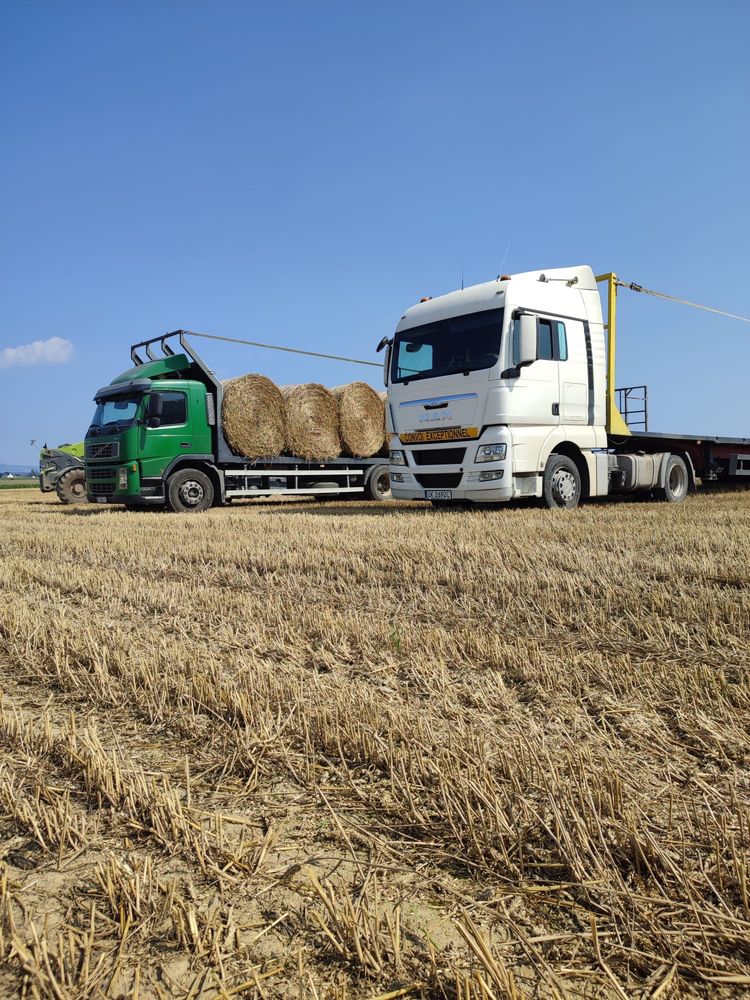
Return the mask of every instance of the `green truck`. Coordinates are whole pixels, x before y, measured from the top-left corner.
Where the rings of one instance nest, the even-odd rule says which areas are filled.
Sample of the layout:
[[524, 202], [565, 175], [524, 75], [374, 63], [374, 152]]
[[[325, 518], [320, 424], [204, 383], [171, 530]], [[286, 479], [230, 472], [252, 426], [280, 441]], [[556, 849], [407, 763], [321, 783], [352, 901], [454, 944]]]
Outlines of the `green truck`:
[[39, 462], [39, 485], [42, 492], [55, 491], [60, 501], [66, 504], [86, 502], [86, 492], [84, 466], [84, 442], [72, 444], [62, 444], [55, 448], [48, 448], [46, 444], [40, 451]]
[[85, 438], [85, 473], [88, 501], [101, 504], [121, 504], [134, 509], [163, 508], [176, 512], [197, 512], [241, 498], [293, 495], [386, 499], [390, 497], [387, 458], [349, 459], [341, 458], [322, 463], [308, 462], [287, 454], [255, 461], [232, 453], [222, 429], [223, 384], [197, 354], [184, 329], [134, 344], [131, 348], [132, 366], [95, 394], [96, 411]]

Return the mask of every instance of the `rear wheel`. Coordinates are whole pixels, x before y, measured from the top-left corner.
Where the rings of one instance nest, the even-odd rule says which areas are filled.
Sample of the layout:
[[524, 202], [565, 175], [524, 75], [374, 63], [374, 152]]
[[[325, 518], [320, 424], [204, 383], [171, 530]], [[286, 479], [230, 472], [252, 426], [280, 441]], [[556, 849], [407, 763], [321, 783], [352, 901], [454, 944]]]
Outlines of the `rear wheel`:
[[572, 460], [564, 455], [552, 454], [548, 460], [544, 475], [543, 494], [546, 505], [551, 509], [564, 509], [571, 510], [577, 507], [581, 497], [581, 478], [578, 468]]
[[209, 477], [202, 471], [195, 469], [184, 469], [176, 472], [169, 478], [167, 486], [167, 496], [169, 509], [176, 513], [201, 512], [206, 510], [212, 506], [214, 498], [214, 487]]
[[86, 491], [85, 474], [83, 468], [73, 468], [60, 476], [55, 485], [55, 491], [60, 501], [65, 504], [87, 503]]
[[367, 498], [371, 500], [384, 501], [392, 499], [389, 474], [388, 469], [388, 465], [384, 464], [375, 467], [371, 472], [366, 481], [364, 491]]
[[681, 502], [686, 498], [689, 487], [689, 478], [686, 464], [683, 458], [677, 455], [671, 455], [668, 460], [665, 475], [665, 484], [660, 493], [666, 501], [675, 503]]

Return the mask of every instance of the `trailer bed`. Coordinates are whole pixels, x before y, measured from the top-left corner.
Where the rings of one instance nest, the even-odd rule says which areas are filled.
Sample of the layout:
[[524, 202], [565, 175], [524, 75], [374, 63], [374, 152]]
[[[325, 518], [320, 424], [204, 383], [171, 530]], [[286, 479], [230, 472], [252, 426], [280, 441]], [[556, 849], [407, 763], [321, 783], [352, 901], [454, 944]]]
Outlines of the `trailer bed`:
[[609, 445], [618, 452], [631, 453], [641, 451], [648, 452], [670, 452], [687, 456], [692, 464], [695, 477], [705, 482], [719, 481], [743, 483], [750, 483], [750, 438], [688, 435], [642, 431], [634, 431], [626, 438], [613, 435], [608, 436]]

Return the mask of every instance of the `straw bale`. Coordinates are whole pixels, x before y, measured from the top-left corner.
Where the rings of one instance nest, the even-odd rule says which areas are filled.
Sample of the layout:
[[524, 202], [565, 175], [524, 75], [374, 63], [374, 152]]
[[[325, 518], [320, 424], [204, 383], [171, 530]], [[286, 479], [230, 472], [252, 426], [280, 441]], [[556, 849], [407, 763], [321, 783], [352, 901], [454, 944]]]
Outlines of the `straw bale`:
[[354, 382], [336, 387], [331, 390], [338, 404], [339, 429], [343, 454], [352, 457], [368, 457], [378, 454], [383, 446], [385, 435], [385, 414], [383, 401], [378, 393], [369, 385], [363, 382]]
[[281, 386], [281, 390], [286, 404], [287, 426], [287, 452], [291, 454], [310, 461], [322, 461], [338, 457], [341, 452], [338, 424], [338, 410], [336, 399], [328, 389], [317, 383]]
[[231, 448], [236, 454], [251, 458], [271, 457], [283, 453], [286, 443], [286, 410], [284, 398], [279, 388], [268, 378], [260, 374], [252, 373], [225, 382], [222, 409], [222, 420], [225, 436]]

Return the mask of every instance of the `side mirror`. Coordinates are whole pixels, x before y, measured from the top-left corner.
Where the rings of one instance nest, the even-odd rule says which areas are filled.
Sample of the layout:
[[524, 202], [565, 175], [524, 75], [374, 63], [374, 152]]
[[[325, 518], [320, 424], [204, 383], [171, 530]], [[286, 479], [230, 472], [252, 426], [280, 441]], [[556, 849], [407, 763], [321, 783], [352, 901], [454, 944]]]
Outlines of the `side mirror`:
[[526, 367], [536, 361], [538, 357], [537, 346], [537, 321], [535, 316], [531, 315], [522, 314], [517, 321], [519, 325], [518, 340], [518, 355], [517, 368]]
[[386, 336], [384, 336], [379, 343], [376, 348], [376, 353], [381, 352], [385, 347], [391, 343], [391, 339]]
[[163, 409], [163, 396], [157, 392], [152, 392], [149, 397], [146, 419], [146, 423], [149, 428], [155, 428], [160, 426]]

